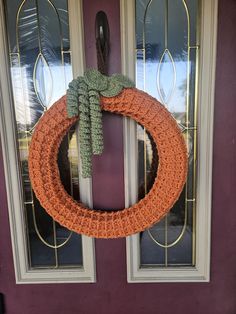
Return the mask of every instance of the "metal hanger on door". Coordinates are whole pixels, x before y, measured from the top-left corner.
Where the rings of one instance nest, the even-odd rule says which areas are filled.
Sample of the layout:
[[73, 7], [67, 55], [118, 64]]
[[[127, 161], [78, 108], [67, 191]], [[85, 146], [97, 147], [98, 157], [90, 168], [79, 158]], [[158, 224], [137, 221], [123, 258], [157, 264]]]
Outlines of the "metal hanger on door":
[[97, 67], [100, 72], [105, 75], [108, 75], [109, 58], [110, 46], [110, 33], [108, 21], [106, 13], [104, 11], [100, 11], [96, 14], [95, 25], [96, 46], [97, 58]]

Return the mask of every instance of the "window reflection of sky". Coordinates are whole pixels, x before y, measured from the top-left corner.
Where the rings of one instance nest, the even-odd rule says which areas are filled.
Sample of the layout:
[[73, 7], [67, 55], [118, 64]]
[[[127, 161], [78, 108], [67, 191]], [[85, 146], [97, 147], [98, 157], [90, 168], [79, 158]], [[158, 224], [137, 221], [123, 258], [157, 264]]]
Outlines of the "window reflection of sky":
[[[175, 61], [176, 81], [175, 87], [173, 86], [174, 76], [174, 71], [171, 62], [163, 62], [160, 68], [159, 84], [162, 94], [161, 98], [158, 88], [158, 70], [159, 64], [158, 62], [146, 60], [145, 66], [146, 68], [145, 74], [147, 82], [145, 88], [147, 93], [158, 99], [162, 103], [162, 99], [167, 100], [172, 93], [171, 97], [166, 105], [169, 111], [173, 113], [181, 113], [185, 112], [186, 104], [186, 93], [187, 71], [187, 61]], [[143, 89], [144, 85], [143, 79], [144, 73], [143, 60], [137, 59], [137, 84], [138, 88]], [[171, 92], [174, 87], [173, 93]]]
[[62, 66], [61, 64], [57, 65], [55, 64], [49, 67], [45, 66], [41, 61], [41, 63], [36, 71], [36, 81], [37, 91], [40, 97], [43, 101], [46, 106], [49, 107], [64, 94], [69, 82], [72, 80], [72, 73], [71, 66], [69, 65]]
[[55, 64], [57, 63], [51, 64], [49, 67], [40, 59], [35, 70], [35, 82], [32, 73], [32, 65], [26, 65], [21, 67], [17, 66], [12, 66], [11, 71], [14, 87], [13, 91], [16, 104], [16, 118], [18, 123], [30, 126], [36, 122], [38, 113], [42, 114], [44, 110], [42, 104], [46, 107], [49, 107], [64, 94], [68, 84], [72, 79], [72, 72], [71, 65], [65, 64], [63, 67], [61, 63]]

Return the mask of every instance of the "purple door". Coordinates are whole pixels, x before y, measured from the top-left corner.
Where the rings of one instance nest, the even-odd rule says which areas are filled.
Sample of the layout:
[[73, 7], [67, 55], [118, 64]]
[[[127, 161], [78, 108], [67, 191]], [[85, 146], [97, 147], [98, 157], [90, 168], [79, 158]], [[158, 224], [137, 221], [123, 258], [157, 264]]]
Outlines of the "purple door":
[[[223, 1], [219, 0], [217, 57], [216, 72], [214, 134], [213, 178], [211, 274], [211, 281], [207, 283], [168, 283], [128, 284], [127, 280], [125, 239], [111, 240], [96, 240], [96, 256], [97, 282], [92, 284], [77, 283], [71, 284], [38, 284], [16, 285], [15, 281], [4, 172], [2, 154], [0, 154], [0, 270], [0, 292], [4, 294], [5, 313], [14, 314], [66, 314], [72, 314], [76, 313], [87, 314], [97, 313], [106, 314], [150, 314], [154, 313], [169, 314], [173, 313], [212, 314], [236, 314], [236, 301], [235, 297], [236, 287], [236, 252], [234, 242], [236, 235], [236, 218], [235, 209], [236, 195], [234, 191], [236, 184], [236, 169], [235, 165], [236, 153], [235, 141], [236, 123], [235, 52], [236, 46], [234, 37], [236, 24], [236, 4], [234, 0]], [[106, 147], [103, 157], [94, 158], [93, 191], [94, 207], [113, 208], [124, 208], [123, 145], [123, 126], [121, 118], [107, 113], [104, 118], [105, 140]], [[106, 12], [110, 27], [110, 36], [111, 50], [109, 62], [109, 73], [121, 72], [120, 39], [120, 9], [118, 0], [89, 1], [85, 0], [83, 9], [85, 34], [85, 46], [86, 66], [91, 67], [96, 66], [96, 55], [94, 35], [94, 24], [96, 13], [100, 10]]]

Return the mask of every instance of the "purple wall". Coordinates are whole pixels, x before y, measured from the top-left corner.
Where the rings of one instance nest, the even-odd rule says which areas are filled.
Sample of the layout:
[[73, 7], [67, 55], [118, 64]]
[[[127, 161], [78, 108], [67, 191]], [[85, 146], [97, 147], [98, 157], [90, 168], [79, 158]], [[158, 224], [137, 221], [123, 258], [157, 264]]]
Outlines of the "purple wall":
[[[94, 284], [23, 285], [15, 285], [11, 247], [2, 161], [0, 158], [0, 175], [1, 179], [0, 190], [0, 291], [5, 295], [7, 314], [73, 314], [77, 313], [84, 314], [154, 314], [158, 313], [163, 314], [236, 314], [236, 248], [235, 244], [236, 234], [236, 214], [235, 210], [236, 198], [236, 148], [235, 144], [236, 122], [235, 50], [236, 46], [235, 36], [236, 20], [236, 0], [219, 1], [218, 54], [217, 62], [216, 85], [215, 118], [214, 150], [213, 189], [212, 232], [212, 249], [211, 280], [209, 284], [204, 283], [174, 284], [126, 284], [125, 240], [96, 241], [98, 283]], [[119, 1], [107, 0], [106, 4]]]

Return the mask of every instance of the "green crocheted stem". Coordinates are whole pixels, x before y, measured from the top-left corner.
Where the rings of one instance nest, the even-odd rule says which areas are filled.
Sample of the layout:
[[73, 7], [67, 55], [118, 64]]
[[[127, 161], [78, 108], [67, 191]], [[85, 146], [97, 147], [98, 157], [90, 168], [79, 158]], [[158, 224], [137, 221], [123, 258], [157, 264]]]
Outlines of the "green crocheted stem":
[[107, 97], [113, 97], [117, 95], [125, 88], [130, 88], [134, 87], [134, 83], [128, 78], [120, 74], [114, 74], [110, 77], [104, 76], [98, 70], [90, 69], [84, 72], [84, 77], [79, 77], [71, 82], [67, 91], [67, 109], [68, 117], [73, 117], [80, 114], [79, 132], [80, 148], [82, 167], [82, 177], [91, 177], [92, 167], [92, 153], [96, 155], [102, 154], [104, 146], [103, 141], [102, 115], [100, 103], [100, 95]]

